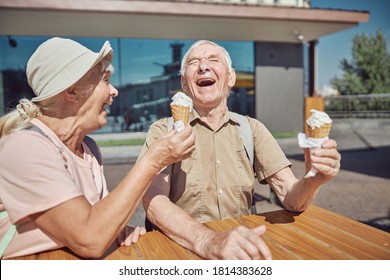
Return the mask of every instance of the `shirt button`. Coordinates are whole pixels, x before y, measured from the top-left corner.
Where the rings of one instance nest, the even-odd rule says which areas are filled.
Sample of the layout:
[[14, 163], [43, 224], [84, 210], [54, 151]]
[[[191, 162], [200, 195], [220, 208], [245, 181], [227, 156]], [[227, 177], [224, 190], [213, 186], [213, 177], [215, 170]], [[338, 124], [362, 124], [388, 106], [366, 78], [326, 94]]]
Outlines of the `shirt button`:
[[222, 194], [223, 192], [224, 191], [220, 188], [218, 191], [219, 194]]
[[220, 164], [221, 162], [218, 158], [216, 162], [218, 164]]

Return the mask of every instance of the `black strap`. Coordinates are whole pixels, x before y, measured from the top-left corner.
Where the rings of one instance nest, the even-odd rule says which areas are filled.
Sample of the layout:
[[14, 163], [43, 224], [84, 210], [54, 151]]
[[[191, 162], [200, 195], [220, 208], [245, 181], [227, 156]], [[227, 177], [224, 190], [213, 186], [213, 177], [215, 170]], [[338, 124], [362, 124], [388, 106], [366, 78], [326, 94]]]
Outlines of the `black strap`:
[[102, 157], [100, 151], [100, 150], [97, 145], [95, 141], [95, 140], [88, 136], [85, 136], [85, 138], [83, 140], [85, 144], [86, 144], [97, 160], [100, 166], [101, 164], [102, 166]]

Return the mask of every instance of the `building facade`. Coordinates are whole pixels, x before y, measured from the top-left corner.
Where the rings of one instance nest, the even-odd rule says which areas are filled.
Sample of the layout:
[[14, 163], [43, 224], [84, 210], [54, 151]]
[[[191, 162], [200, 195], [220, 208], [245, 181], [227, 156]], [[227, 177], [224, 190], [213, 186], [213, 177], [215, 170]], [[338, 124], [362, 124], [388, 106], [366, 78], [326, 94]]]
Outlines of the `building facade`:
[[[222, 44], [232, 55], [234, 66], [237, 72], [238, 81], [229, 98], [229, 106], [232, 110], [255, 117], [261, 121], [273, 132], [301, 131], [303, 127], [304, 97], [315, 94], [315, 43], [323, 36], [353, 27], [369, 20], [369, 14], [365, 12], [325, 9], [311, 9], [309, 0], [257, 0], [175, 1], [89, 0], [69, 1], [53, 0], [49, 1], [29, 0], [8, 1], [0, 0], [0, 115], [21, 97], [31, 93], [23, 80], [24, 68], [27, 60], [15, 62], [17, 50], [24, 48], [24, 54], [31, 54], [36, 45], [51, 36], [73, 37], [86, 45], [111, 40], [115, 54], [116, 79], [114, 85], [119, 88], [120, 94], [111, 110], [112, 117], [128, 118], [127, 130], [133, 124], [132, 130], [147, 129], [148, 124], [157, 118], [169, 115], [169, 100], [171, 95], [180, 89], [180, 80], [178, 76], [179, 62], [181, 55], [192, 42], [199, 39], [209, 39]], [[156, 62], [150, 55], [148, 64], [135, 67], [142, 58], [141, 51], [155, 52]], [[150, 73], [145, 80], [141, 73]], [[158, 51], [152, 48], [159, 45]]]

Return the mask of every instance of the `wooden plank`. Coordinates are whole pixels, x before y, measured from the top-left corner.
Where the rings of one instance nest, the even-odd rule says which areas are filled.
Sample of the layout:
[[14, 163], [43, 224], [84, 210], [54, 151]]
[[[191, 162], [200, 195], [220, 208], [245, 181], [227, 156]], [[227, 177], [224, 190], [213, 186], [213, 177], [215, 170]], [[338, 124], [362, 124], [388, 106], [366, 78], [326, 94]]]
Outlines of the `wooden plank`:
[[[209, 222], [205, 225], [214, 230], [219, 231], [228, 230], [241, 224], [251, 228], [264, 224], [267, 226], [267, 231], [262, 237], [270, 248], [274, 259], [360, 259], [390, 259], [390, 234], [372, 227], [319, 207], [311, 205], [304, 213], [295, 213], [284, 210], [280, 210], [256, 215], [245, 216], [240, 218]], [[113, 249], [105, 258], [110, 260], [129, 259], [171, 260], [178, 259], [202, 259], [197, 255], [174, 242], [161, 232], [157, 231], [152, 231], [141, 237], [138, 242], [129, 247], [121, 246]], [[14, 259], [34, 260], [67, 259], [80, 259], [67, 248], [39, 253]]]
[[[267, 235], [274, 243], [269, 245], [275, 259], [335, 259], [336, 257], [339, 259], [349, 259], [345, 257], [343, 252], [336, 250], [329, 250], [328, 244], [326, 244], [308, 234], [304, 231], [300, 229], [299, 223], [294, 219], [300, 214], [285, 211], [285, 209], [271, 212], [257, 215], [258, 216], [244, 217], [242, 218], [248, 226], [252, 223], [256, 223], [256, 226], [265, 222], [268, 229]], [[276, 243], [279, 250], [275, 250], [274, 246]], [[278, 251], [283, 251], [282, 255], [278, 255]]]
[[390, 248], [390, 234], [384, 231], [354, 220], [344, 216], [328, 210], [319, 207], [312, 204], [307, 210], [307, 218], [315, 219], [315, 221], [325, 221], [327, 225], [331, 225], [337, 230], [343, 230], [349, 233], [353, 233], [353, 235], [360, 238], [366, 242], [369, 242], [385, 248], [389, 250]]
[[[390, 253], [388, 249], [390, 234], [387, 233], [353, 220], [315, 206], [311, 206], [308, 210], [303, 213], [294, 213], [283, 210], [260, 214], [255, 216], [242, 217], [240, 220], [249, 227], [253, 227], [263, 224], [267, 224], [268, 230], [264, 238], [271, 249], [274, 259], [296, 259], [298, 254], [299, 258], [310, 259], [390, 259]], [[371, 238], [367, 241], [367, 235], [364, 239], [361, 234], [375, 232], [374, 241], [379, 241], [383, 243], [372, 242]], [[354, 230], [358, 228], [361, 230]]]
[[161, 232], [157, 231], [152, 231], [141, 237], [138, 242], [129, 247], [122, 246], [117, 250], [107, 257], [106, 259], [128, 259], [151, 260], [156, 260], [163, 259], [167, 260], [186, 259], [201, 259], [198, 256], [174, 242]]
[[279, 243], [279, 238], [276, 236], [278, 231], [284, 229], [281, 227], [279, 227], [274, 224], [271, 224], [267, 221], [265, 216], [259, 215], [254, 215], [242, 217], [239, 219], [241, 223], [249, 228], [253, 228], [263, 224], [267, 225], [267, 231], [262, 237], [263, 239], [269, 247], [272, 253], [273, 259], [302, 259], [302, 257], [284, 246], [280, 241]]

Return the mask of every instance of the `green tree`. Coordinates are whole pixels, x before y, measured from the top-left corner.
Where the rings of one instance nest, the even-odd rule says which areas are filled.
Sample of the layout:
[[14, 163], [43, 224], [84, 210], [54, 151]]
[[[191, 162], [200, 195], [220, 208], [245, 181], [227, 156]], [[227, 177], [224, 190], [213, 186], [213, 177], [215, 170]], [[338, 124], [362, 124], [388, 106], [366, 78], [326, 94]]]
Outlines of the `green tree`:
[[352, 60], [350, 61], [344, 59], [340, 62], [340, 66], [343, 71], [342, 78], [336, 77], [331, 81], [333, 87], [337, 89], [342, 95], [364, 94], [377, 93], [390, 93], [390, 56], [387, 49], [386, 39], [383, 35], [382, 31], [378, 28], [376, 36], [371, 37], [364, 35], [355, 35], [353, 39], [352, 56]]

